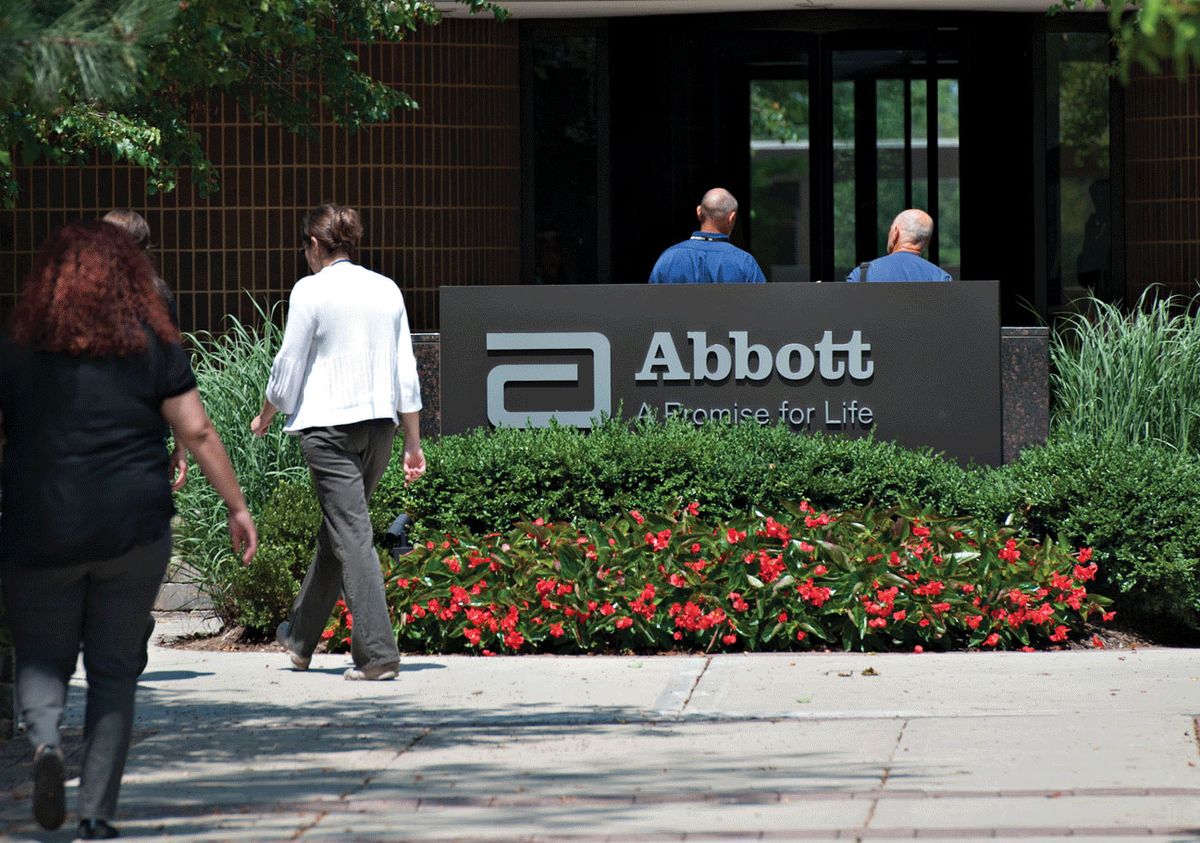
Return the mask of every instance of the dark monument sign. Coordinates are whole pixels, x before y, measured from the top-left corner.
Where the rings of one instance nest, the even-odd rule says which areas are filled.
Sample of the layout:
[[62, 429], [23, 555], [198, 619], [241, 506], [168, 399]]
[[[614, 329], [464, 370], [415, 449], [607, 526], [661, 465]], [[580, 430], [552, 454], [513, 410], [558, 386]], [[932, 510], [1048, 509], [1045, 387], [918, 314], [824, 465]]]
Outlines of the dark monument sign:
[[782, 424], [796, 430], [875, 436], [912, 447], [929, 446], [959, 460], [998, 464], [1002, 458], [998, 282], [944, 283], [442, 287], [441, 292], [442, 431], [450, 434], [485, 425], [546, 426], [552, 421], [587, 429], [602, 415], [680, 417], [698, 423], [713, 419], [745, 424]]

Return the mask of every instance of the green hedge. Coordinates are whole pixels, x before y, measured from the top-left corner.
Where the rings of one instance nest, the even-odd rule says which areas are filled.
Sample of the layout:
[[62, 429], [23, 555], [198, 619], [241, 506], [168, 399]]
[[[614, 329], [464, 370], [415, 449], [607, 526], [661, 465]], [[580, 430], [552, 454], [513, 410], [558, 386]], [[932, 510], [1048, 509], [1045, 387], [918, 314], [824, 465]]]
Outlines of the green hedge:
[[[1155, 445], [1097, 444], [1088, 436], [1065, 437], [1025, 451], [1019, 460], [1003, 468], [964, 467], [926, 451], [911, 451], [889, 443], [793, 433], [785, 429], [744, 425], [694, 428], [680, 423], [626, 427], [612, 422], [588, 434], [569, 429], [476, 431], [426, 442], [429, 473], [412, 486], [404, 487], [399, 448], [371, 503], [372, 521], [380, 534], [400, 511], [412, 515], [416, 539], [464, 530], [479, 534], [507, 530], [515, 520], [604, 521], [632, 508], [655, 511], [671, 500], [695, 500], [714, 517], [731, 517], [757, 508], [769, 514], [803, 498], [820, 508], [839, 510], [905, 504], [1000, 525], [1006, 521], [1033, 534], [1093, 548], [1101, 570], [1096, 591], [1113, 597], [1120, 617], [1162, 623], [1184, 637], [1200, 633], [1200, 459]], [[266, 630], [287, 612], [296, 580], [307, 565], [320, 517], [308, 480], [281, 483], [259, 520], [264, 547], [255, 563], [263, 584], [234, 586], [244, 623]]]
[[911, 451], [889, 443], [822, 435], [798, 435], [782, 427], [713, 424], [697, 428], [679, 421], [637, 424], [633, 429], [612, 421], [587, 434], [563, 426], [536, 430], [503, 429], [443, 437], [426, 448], [431, 470], [419, 483], [406, 490], [397, 464], [387, 473], [377, 494], [377, 504], [393, 512], [406, 511], [414, 518], [420, 535], [464, 528], [476, 532], [504, 529], [516, 519], [540, 517], [562, 520], [604, 520], [630, 507], [655, 509], [670, 499], [697, 500], [706, 512], [725, 517], [756, 507], [770, 509], [805, 498], [818, 507], [855, 508], [869, 504], [888, 505], [906, 501], [947, 512], [973, 510], [977, 484], [969, 472], [929, 451]]

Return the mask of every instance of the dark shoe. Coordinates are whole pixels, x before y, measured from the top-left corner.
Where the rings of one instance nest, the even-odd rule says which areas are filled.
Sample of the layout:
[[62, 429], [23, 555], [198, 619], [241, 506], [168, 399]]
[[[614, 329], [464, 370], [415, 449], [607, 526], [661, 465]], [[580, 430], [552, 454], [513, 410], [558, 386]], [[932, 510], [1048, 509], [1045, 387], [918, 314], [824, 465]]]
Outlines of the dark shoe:
[[290, 630], [290, 622], [284, 621], [277, 626], [276, 637], [277, 643], [284, 647], [287, 651], [294, 669], [300, 671], [304, 671], [309, 668], [311, 661], [311, 657], [304, 657], [292, 648], [289, 642]]
[[119, 837], [119, 831], [103, 819], [85, 819], [80, 821], [78, 828], [77, 839], [110, 839]]
[[395, 679], [398, 674], [399, 662], [394, 662], [372, 667], [352, 668], [347, 670], [344, 674], [344, 679], [352, 681], [382, 681]]
[[32, 811], [35, 819], [42, 828], [53, 831], [61, 826], [65, 818], [65, 770], [63, 756], [58, 747], [43, 745], [36, 751], [34, 759], [34, 784], [32, 800]]

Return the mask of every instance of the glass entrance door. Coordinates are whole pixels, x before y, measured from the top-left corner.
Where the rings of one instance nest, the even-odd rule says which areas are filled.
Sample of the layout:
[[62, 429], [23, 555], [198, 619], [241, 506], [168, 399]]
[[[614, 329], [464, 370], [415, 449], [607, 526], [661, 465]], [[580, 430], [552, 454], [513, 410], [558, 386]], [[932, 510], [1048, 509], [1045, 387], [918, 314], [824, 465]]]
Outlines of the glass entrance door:
[[809, 85], [808, 79], [778, 79], [751, 79], [749, 83], [750, 109], [750, 152], [751, 220], [756, 258], [770, 282], [812, 281], [812, 220], [811, 216], [812, 172]]
[[833, 230], [833, 280], [842, 280], [855, 265], [886, 253], [887, 234], [894, 215], [907, 208], [923, 208], [935, 219], [935, 233], [926, 256], [956, 277], [961, 277], [959, 155], [958, 131], [959, 91], [956, 63], [927, 49], [836, 50], [832, 56], [832, 96], [834, 160]]
[[950, 50], [927, 47], [840, 49], [818, 42], [813, 76], [804, 78], [766, 78], [751, 71], [749, 82], [750, 121], [751, 247], [770, 281], [841, 281], [856, 264], [885, 254], [888, 229], [896, 213], [917, 206], [929, 212], [935, 221], [935, 234], [926, 257], [961, 278], [959, 155], [959, 92], [957, 56]]

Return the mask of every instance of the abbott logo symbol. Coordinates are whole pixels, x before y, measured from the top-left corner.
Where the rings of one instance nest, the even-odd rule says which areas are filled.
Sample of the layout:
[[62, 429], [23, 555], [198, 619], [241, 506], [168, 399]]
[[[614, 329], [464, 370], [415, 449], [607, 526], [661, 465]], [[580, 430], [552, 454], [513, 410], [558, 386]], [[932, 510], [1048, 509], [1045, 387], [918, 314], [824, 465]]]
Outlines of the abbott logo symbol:
[[593, 400], [591, 409], [579, 411], [560, 411], [512, 412], [505, 407], [505, 388], [508, 383], [554, 382], [579, 383], [578, 365], [573, 363], [553, 364], [505, 364], [496, 366], [489, 372], [487, 380], [487, 413], [489, 421], [496, 426], [531, 427], [548, 427], [553, 419], [563, 425], [591, 429], [593, 419], [611, 413], [611, 348], [608, 338], [598, 332], [551, 332], [547, 333], [487, 333], [486, 351], [545, 351], [562, 352], [589, 351], [593, 354], [594, 377]]

